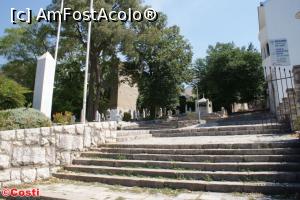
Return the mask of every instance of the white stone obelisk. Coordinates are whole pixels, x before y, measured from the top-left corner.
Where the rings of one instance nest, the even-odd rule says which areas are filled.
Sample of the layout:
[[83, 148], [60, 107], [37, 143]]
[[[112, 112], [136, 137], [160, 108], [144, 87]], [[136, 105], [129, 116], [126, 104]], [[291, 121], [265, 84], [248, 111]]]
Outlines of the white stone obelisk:
[[33, 108], [34, 108], [40, 111], [46, 115], [47, 117], [51, 118], [52, 105], [53, 91], [54, 87], [55, 67], [55, 61], [51, 54], [48, 52], [42, 56], [38, 58], [36, 73], [35, 82], [34, 93], [33, 104]]

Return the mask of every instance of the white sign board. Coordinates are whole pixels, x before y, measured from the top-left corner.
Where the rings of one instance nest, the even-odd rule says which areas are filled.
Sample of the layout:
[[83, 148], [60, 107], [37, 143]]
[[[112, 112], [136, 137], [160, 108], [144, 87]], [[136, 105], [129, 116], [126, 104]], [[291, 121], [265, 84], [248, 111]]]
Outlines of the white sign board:
[[273, 66], [289, 66], [290, 64], [290, 60], [288, 47], [288, 43], [286, 39], [280, 39], [276, 40], [270, 40], [269, 43], [270, 52], [271, 60]]

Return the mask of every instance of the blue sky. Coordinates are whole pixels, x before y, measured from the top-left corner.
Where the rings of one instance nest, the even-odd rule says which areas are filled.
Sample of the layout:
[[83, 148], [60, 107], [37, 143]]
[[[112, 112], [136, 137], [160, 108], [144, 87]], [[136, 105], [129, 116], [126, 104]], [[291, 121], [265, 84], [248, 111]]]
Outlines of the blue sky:
[[[261, 0], [178, 0], [145, 0], [145, 3], [160, 11], [164, 12], [168, 17], [169, 21], [169, 25], [177, 25], [181, 28], [181, 32], [192, 45], [194, 54], [194, 59], [205, 56], [208, 45], [214, 44], [217, 42], [234, 42], [240, 46], [249, 44], [251, 41], [259, 50], [258, 31], [258, 25], [257, 8]], [[5, 28], [14, 27], [10, 22], [10, 9], [13, 8], [21, 9], [30, 8], [37, 12], [39, 8], [47, 6], [52, 0], [1, 0], [0, 13], [0, 37], [3, 35]], [[0, 57], [0, 64], [6, 63], [4, 59]]]

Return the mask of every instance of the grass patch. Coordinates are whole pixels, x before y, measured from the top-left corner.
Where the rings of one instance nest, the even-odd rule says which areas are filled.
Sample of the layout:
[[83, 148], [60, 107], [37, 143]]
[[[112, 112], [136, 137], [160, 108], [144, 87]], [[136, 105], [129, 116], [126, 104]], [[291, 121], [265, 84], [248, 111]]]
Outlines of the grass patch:
[[203, 179], [204, 181], [211, 182], [213, 181], [212, 177], [208, 175], [206, 175]]
[[124, 155], [119, 154], [119, 155], [116, 156], [116, 159], [119, 160], [126, 160], [128, 158]]
[[125, 198], [123, 197], [119, 197], [114, 200], [125, 200]]

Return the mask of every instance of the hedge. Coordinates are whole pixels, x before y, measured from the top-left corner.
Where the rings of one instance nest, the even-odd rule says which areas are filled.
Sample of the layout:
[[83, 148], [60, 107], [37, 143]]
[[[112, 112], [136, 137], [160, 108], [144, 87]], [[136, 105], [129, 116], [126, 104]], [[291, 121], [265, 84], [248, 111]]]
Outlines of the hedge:
[[19, 108], [17, 109], [12, 109], [1, 111], [0, 112], [0, 131], [6, 130], [23, 129], [32, 128], [47, 127], [51, 126], [51, 120], [48, 118], [42, 113], [34, 109], [30, 108]]

